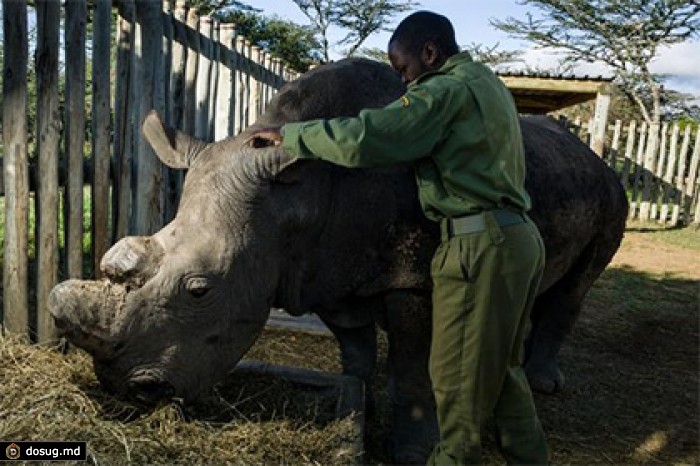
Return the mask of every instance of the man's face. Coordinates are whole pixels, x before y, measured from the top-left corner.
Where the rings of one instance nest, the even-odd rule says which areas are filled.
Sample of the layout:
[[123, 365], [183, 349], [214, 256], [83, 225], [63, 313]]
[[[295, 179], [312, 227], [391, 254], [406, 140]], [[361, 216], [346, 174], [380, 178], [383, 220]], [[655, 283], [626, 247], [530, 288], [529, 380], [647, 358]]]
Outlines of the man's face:
[[404, 83], [407, 84], [413, 81], [423, 74], [431, 70], [428, 63], [424, 60], [425, 53], [411, 53], [401, 44], [397, 42], [391, 42], [389, 45], [388, 54], [392, 66], [401, 76]]

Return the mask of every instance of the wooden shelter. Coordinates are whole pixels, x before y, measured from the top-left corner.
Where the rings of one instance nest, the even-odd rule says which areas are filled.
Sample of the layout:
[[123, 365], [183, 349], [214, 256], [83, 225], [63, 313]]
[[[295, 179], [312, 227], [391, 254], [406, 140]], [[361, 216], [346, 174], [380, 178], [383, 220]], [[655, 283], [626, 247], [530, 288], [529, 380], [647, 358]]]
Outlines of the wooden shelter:
[[611, 82], [612, 78], [566, 75], [554, 75], [547, 73], [530, 74], [523, 72], [505, 72], [497, 73], [512, 93], [519, 112], [525, 114], [544, 114], [556, 111], [574, 105], [596, 99], [595, 110], [590, 129], [592, 149], [599, 155], [603, 156], [605, 134], [607, 124], [610, 96], [603, 93], [605, 86]]

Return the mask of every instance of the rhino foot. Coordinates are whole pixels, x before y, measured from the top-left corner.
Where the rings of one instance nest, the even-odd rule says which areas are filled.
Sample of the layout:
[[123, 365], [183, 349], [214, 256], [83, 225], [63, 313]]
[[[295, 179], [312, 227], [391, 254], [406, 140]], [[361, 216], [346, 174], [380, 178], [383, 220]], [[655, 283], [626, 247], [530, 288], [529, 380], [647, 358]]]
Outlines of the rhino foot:
[[563, 374], [556, 364], [551, 364], [540, 366], [527, 363], [525, 369], [529, 384], [532, 390], [542, 393], [549, 394], [557, 393], [564, 389], [565, 379]]

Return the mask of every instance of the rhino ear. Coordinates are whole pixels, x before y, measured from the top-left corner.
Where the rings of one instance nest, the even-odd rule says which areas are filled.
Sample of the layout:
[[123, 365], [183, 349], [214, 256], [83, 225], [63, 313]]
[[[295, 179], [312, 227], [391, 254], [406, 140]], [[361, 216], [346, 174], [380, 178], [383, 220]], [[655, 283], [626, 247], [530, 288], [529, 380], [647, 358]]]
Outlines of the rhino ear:
[[172, 168], [179, 169], [187, 169], [193, 164], [197, 157], [207, 145], [207, 143], [191, 137], [177, 130], [166, 126], [157, 111], [151, 110], [144, 119], [142, 126], [142, 133], [162, 162]]

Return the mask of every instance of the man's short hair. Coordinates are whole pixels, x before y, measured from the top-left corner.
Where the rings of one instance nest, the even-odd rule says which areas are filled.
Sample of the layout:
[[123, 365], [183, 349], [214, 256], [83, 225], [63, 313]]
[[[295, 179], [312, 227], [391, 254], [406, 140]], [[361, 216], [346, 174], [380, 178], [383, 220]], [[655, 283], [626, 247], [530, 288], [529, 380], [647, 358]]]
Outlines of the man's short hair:
[[403, 49], [409, 53], [420, 53], [424, 45], [429, 41], [433, 42], [445, 55], [452, 55], [459, 52], [459, 48], [456, 42], [454, 29], [449, 19], [442, 15], [428, 11], [418, 11], [406, 17], [396, 28], [388, 44], [400, 44]]

